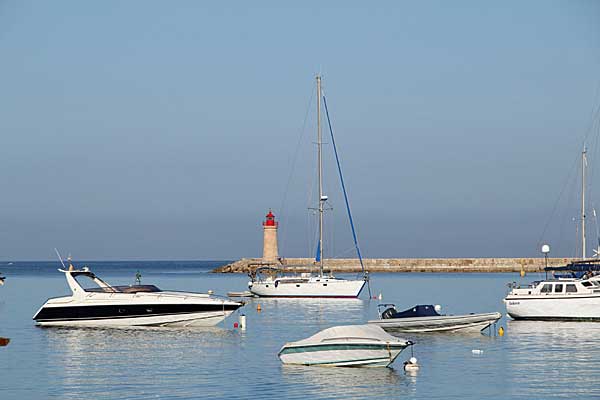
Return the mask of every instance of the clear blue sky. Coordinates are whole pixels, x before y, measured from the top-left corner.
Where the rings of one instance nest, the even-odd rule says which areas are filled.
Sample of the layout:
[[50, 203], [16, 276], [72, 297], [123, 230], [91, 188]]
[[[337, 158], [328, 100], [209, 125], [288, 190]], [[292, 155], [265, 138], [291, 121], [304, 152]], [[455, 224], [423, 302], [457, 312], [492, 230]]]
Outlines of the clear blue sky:
[[[260, 256], [262, 243], [261, 220], [270, 206], [281, 220], [283, 256], [308, 256], [307, 200], [314, 167], [314, 101], [305, 131], [301, 130], [317, 71], [322, 73], [363, 251], [367, 257], [529, 256], [539, 254], [536, 245], [588, 128], [600, 77], [600, 1], [424, 2], [300, 2], [293, 8], [280, 2], [116, 1], [4, 1], [0, 1], [0, 259], [51, 259], [54, 246], [81, 259], [232, 259], [244, 256]], [[328, 235], [334, 237], [327, 254], [346, 255], [351, 243], [331, 159], [328, 155], [326, 183], [334, 210]], [[554, 255], [573, 255], [575, 224], [557, 221], [547, 228]], [[300, 141], [295, 168], [290, 167]]]

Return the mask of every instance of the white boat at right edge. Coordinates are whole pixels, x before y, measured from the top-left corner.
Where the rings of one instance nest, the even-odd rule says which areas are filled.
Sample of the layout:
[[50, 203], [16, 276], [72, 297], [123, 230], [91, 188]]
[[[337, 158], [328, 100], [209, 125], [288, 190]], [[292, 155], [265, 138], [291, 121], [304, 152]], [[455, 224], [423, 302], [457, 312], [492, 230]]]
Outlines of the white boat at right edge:
[[[585, 145], [581, 157], [581, 207], [580, 211], [581, 259], [561, 267], [550, 267], [546, 266], [545, 271], [553, 274], [552, 278], [534, 282], [524, 287], [514, 284], [510, 284], [511, 290], [504, 300], [508, 316], [516, 320], [600, 321], [600, 276], [596, 275], [600, 270], [600, 259], [586, 259], [586, 182], [587, 152]], [[544, 244], [541, 249], [546, 259], [550, 249], [549, 245]], [[592, 209], [594, 217], [597, 213]], [[554, 274], [562, 271], [561, 275]], [[600, 236], [598, 240], [600, 246]]]
[[[571, 277], [561, 277], [534, 282], [526, 287], [513, 287], [504, 300], [508, 316], [516, 320], [549, 320], [578, 321], [600, 321], [600, 275], [594, 275], [594, 271], [600, 271], [600, 260], [589, 260], [572, 263], [563, 267], [547, 269], [557, 271], [571, 271]], [[577, 278], [577, 272], [584, 273], [581, 278]]]

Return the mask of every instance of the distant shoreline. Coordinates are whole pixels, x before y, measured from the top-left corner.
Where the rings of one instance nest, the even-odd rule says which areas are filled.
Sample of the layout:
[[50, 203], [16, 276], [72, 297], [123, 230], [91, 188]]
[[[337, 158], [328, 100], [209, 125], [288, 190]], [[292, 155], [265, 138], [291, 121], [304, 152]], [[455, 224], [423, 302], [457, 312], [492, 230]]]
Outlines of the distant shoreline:
[[[546, 262], [544, 258], [384, 258], [380, 259], [363, 259], [365, 269], [371, 272], [395, 272], [400, 273], [421, 272], [430, 273], [443, 272], [447, 273], [516, 272], [543, 272]], [[279, 263], [266, 263], [258, 258], [244, 258], [237, 261], [215, 268], [212, 273], [249, 273], [262, 266], [275, 266], [287, 271], [304, 272], [314, 271], [316, 267], [314, 259], [300, 258], [281, 259]], [[361, 267], [358, 259], [329, 259], [324, 261], [327, 270], [334, 272], [345, 273], [361, 272]], [[548, 258], [548, 266], [558, 266], [565, 265], [577, 259], [569, 258]]]

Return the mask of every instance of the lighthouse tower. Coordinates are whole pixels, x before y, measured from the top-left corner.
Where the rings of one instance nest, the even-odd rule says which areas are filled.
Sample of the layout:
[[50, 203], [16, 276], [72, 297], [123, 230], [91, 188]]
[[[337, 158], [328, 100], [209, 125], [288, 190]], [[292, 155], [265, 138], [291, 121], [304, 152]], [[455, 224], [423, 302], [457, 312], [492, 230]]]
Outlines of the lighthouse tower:
[[270, 209], [267, 215], [266, 214], [266, 219], [263, 223], [264, 238], [263, 243], [263, 254], [262, 261], [266, 263], [272, 263], [278, 261], [278, 253], [277, 230], [278, 224], [275, 220], [275, 217]]

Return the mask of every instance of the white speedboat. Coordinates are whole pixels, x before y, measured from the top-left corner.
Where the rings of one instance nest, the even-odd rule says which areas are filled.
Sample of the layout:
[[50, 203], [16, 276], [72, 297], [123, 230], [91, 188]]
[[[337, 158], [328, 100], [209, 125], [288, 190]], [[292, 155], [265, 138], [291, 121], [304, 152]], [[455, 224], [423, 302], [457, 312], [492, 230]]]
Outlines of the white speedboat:
[[376, 367], [388, 367], [406, 347], [410, 346], [414, 343], [407, 340], [391, 336], [377, 326], [365, 325], [351, 325], [347, 326], [337, 326], [323, 330], [308, 338], [298, 341], [284, 344], [278, 355], [283, 364], [291, 364], [315, 366]]
[[[290, 276], [271, 268], [268, 274], [255, 273], [251, 275], [251, 280], [248, 284], [249, 289], [254, 295], [264, 297], [324, 297], [341, 298], [358, 297], [368, 279], [363, 263], [350, 210], [332, 128], [327, 111], [327, 104], [321, 90], [321, 77], [317, 75], [317, 131], [318, 177], [317, 206], [313, 209], [318, 215], [318, 241], [314, 269], [318, 268], [318, 273], [304, 273]], [[348, 216], [353, 235], [354, 243], [361, 266], [363, 276], [359, 279], [343, 279], [334, 277], [330, 270], [329, 274], [324, 272], [323, 241], [324, 211], [329, 208], [326, 204], [328, 198], [323, 192], [322, 132], [321, 125], [321, 103], [325, 106], [329, 131], [337, 165]]]
[[[153, 285], [112, 286], [96, 276], [87, 268], [77, 270], [70, 264], [68, 269], [58, 269], [63, 273], [72, 292], [71, 296], [51, 298], [40, 308], [33, 318], [39, 326], [76, 326], [85, 327], [130, 326], [214, 326], [244, 304], [207, 294], [183, 292], [162, 291]], [[87, 278], [95, 284], [95, 288], [84, 288], [77, 280], [82, 278]]]
[[405, 311], [398, 312], [393, 304], [384, 304], [380, 307], [388, 307], [380, 315], [380, 319], [367, 321], [368, 323], [379, 326], [388, 332], [419, 333], [442, 332], [480, 332], [499, 320], [502, 316], [499, 312], [458, 315], [443, 315], [439, 314], [440, 307], [431, 305], [417, 305]]
[[534, 282], [526, 287], [514, 286], [504, 300], [508, 316], [516, 320], [559, 320], [600, 321], [600, 275], [594, 275], [600, 268], [600, 262], [596, 260], [574, 262], [564, 267], [548, 268], [547, 271], [571, 271], [566, 275]]

